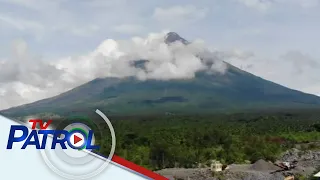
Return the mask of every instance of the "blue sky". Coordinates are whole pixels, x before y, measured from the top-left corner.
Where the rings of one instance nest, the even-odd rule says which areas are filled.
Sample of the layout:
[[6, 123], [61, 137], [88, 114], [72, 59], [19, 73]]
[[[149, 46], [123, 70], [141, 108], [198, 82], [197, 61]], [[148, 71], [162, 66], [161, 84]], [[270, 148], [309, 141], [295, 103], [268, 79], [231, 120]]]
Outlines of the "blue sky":
[[[199, 38], [204, 40], [208, 46], [218, 49], [240, 53], [247, 53], [252, 54], [251, 58], [242, 59], [237, 58], [226, 61], [262, 77], [292, 88], [315, 94], [320, 94], [320, 53], [319, 49], [320, 35], [320, 0], [200, 0], [196, 1], [186, 0], [164, 0], [160, 1], [140, 0], [131, 1], [127, 0], [28, 0], [0, 0], [0, 61], [8, 63], [12, 58], [12, 48], [16, 41], [23, 42], [33, 54], [45, 61], [54, 62], [69, 57], [85, 55], [93, 51], [106, 39], [129, 39], [135, 36], [146, 37], [149, 33], [160, 32], [166, 30], [175, 31], [185, 38], [191, 40]], [[10, 86], [1, 81], [3, 92], [8, 91], [5, 87]], [[36, 98], [27, 98], [27, 102], [41, 98]], [[24, 87], [30, 87], [24, 81]], [[22, 92], [17, 92], [23, 97]], [[2, 107], [13, 106], [10, 104]]]

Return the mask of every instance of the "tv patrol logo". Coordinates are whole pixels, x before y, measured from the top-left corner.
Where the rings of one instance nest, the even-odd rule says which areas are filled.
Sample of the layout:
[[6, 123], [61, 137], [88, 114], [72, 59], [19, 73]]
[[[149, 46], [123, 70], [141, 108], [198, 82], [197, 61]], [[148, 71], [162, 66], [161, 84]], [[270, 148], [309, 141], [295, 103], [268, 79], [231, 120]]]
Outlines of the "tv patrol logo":
[[[58, 143], [62, 149], [67, 149], [66, 143], [73, 149], [77, 149], [80, 150], [84, 149], [91, 150], [96, 149], [94, 150], [99, 150], [101, 146], [93, 145], [92, 143], [94, 134], [92, 129], [88, 129], [84, 130], [81, 126], [86, 126], [80, 123], [79, 124], [74, 123], [69, 126], [74, 126], [76, 127], [68, 131], [64, 129], [65, 130], [51, 130], [47, 129], [53, 121], [50, 120], [44, 124], [43, 120], [37, 119], [32, 119], [28, 121], [32, 124], [31, 130], [30, 134], [28, 127], [21, 125], [12, 125], [10, 131], [7, 145], [7, 149], [12, 149], [14, 143], [25, 141], [21, 148], [24, 149], [28, 146], [35, 146], [36, 149], [45, 149], [47, 143], [48, 135], [51, 135], [53, 137], [51, 145], [51, 149], [55, 149]], [[21, 131], [22, 135], [17, 137], [16, 134], [17, 131]], [[41, 130], [36, 130], [37, 124], [38, 124]], [[43, 136], [42, 137], [42, 141], [39, 140], [39, 135]], [[77, 127], [78, 124], [80, 127]]]
[[[7, 146], [7, 150], [18, 149], [37, 149], [40, 153], [43, 160], [50, 169], [57, 174], [66, 179], [91, 179], [101, 173], [109, 164], [114, 154], [116, 142], [115, 133], [112, 125], [109, 119], [98, 109], [95, 112], [102, 118], [104, 123], [108, 126], [110, 132], [109, 136], [111, 136], [111, 142], [105, 142], [103, 143], [99, 140], [99, 145], [96, 145], [96, 135], [99, 137], [104, 137], [108, 135], [106, 129], [101, 129], [101, 122], [90, 121], [90, 127], [86, 123], [78, 122], [74, 122], [70, 123], [68, 120], [62, 121], [59, 124], [55, 123], [55, 126], [63, 130], [53, 129], [53, 121], [51, 120], [45, 122], [39, 119], [30, 119], [26, 125], [12, 125], [9, 131]], [[101, 150], [105, 152], [109, 152], [109, 154], [104, 158], [92, 152], [94, 150]], [[112, 147], [106, 151], [105, 148], [110, 146], [105, 146], [105, 143], [111, 144]], [[90, 128], [95, 124], [94, 131]]]

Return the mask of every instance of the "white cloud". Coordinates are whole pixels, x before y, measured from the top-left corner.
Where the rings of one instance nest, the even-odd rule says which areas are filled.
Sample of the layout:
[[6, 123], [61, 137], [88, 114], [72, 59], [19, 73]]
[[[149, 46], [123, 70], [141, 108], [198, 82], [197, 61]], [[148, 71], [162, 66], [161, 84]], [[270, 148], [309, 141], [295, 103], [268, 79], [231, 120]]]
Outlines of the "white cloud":
[[166, 8], [161, 8], [159, 7], [155, 9], [153, 16], [155, 19], [161, 23], [168, 25], [181, 24], [186, 24], [194, 22], [201, 19], [205, 18], [208, 12], [208, 8], [199, 8], [195, 6], [191, 5], [187, 5], [183, 6], [174, 6]]
[[[206, 53], [206, 61], [214, 61], [219, 59], [214, 59], [214, 54], [208, 51], [200, 44], [196, 43], [192, 43], [188, 45], [184, 45], [181, 43], [175, 43], [168, 45], [164, 43], [165, 32], [158, 34], [150, 34], [146, 39], [138, 37], [135, 37], [130, 40], [122, 40], [118, 41], [110, 39], [106, 40], [94, 51], [88, 55], [76, 58], [70, 58], [59, 61], [58, 66], [61, 70], [64, 66], [69, 68], [64, 70], [67, 71], [70, 79], [80, 74], [86, 74], [85, 80], [89, 80], [98, 76], [107, 77], [124, 77], [129, 76], [144, 77], [144, 79], [160, 79], [165, 80], [179, 78], [192, 78], [198, 70], [205, 70], [204, 62], [197, 56]], [[149, 60], [145, 64], [145, 68], [138, 68], [133, 65], [138, 60]]]

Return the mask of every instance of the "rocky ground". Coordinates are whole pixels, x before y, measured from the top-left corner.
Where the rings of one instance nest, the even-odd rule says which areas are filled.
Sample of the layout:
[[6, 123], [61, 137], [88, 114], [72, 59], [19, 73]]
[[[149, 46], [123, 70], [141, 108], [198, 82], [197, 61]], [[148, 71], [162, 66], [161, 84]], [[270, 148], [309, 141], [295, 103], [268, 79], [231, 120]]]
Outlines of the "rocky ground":
[[312, 174], [316, 169], [318, 167], [320, 167], [320, 151], [313, 151], [309, 150], [305, 151], [301, 151], [297, 149], [293, 149], [289, 151], [288, 151], [282, 156], [280, 160], [283, 161], [291, 161], [296, 160], [298, 161], [297, 165], [298, 166], [291, 171], [294, 174], [300, 174], [305, 176], [308, 175]]
[[300, 176], [308, 176], [312, 174], [316, 169], [316, 167], [320, 167], [320, 151], [301, 151], [297, 149], [293, 149], [286, 152], [279, 158], [279, 161], [289, 161], [291, 162], [295, 160], [298, 161], [296, 168], [289, 171], [283, 171], [272, 163], [260, 160], [252, 164], [235, 164], [229, 165], [227, 169], [222, 172], [216, 173], [212, 173], [209, 168], [203, 168], [187, 169], [179, 168], [165, 169], [157, 172], [171, 179], [180, 180], [233, 180], [283, 180], [285, 176], [291, 175]]

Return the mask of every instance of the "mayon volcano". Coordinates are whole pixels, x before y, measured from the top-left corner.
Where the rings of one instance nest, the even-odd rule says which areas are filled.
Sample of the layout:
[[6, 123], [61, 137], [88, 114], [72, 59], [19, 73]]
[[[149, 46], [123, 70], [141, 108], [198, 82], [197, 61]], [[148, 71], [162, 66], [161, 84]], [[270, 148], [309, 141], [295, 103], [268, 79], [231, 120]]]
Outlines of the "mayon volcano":
[[[64, 115], [76, 114], [85, 114], [93, 111], [97, 108], [109, 114], [122, 115], [161, 114], [169, 113], [180, 114], [226, 112], [272, 109], [300, 109], [320, 107], [320, 97], [308, 94], [279, 85], [244, 71], [220, 59], [218, 53], [201, 48], [181, 37], [177, 33], [169, 32], [164, 37], [142, 42], [138, 39], [133, 40], [148, 46], [149, 52], [142, 49], [136, 50], [134, 46], [129, 54], [113, 53], [112, 56], [117, 58], [107, 72], [113, 72], [79, 86], [59, 95], [28, 104], [1, 111], [2, 114], [9, 116], [22, 116], [43, 113], [52, 113]], [[109, 45], [115, 42], [108, 41], [101, 44], [95, 52], [98, 57], [115, 47]], [[159, 54], [163, 49], [170, 52]], [[155, 53], [151, 53], [154, 47]], [[100, 68], [104, 68], [103, 63]]]

